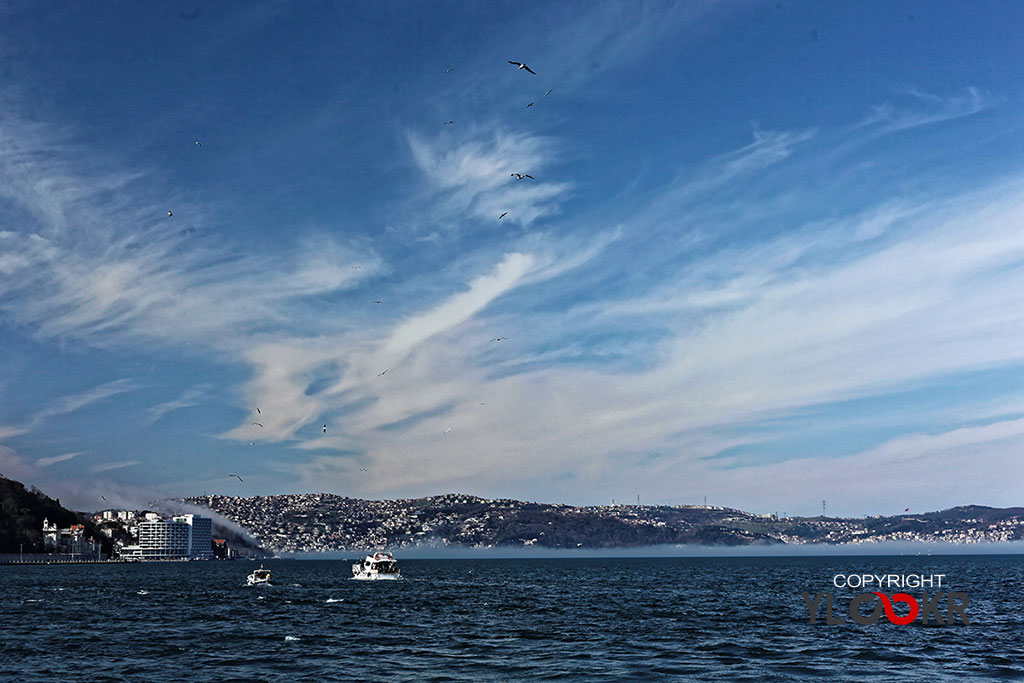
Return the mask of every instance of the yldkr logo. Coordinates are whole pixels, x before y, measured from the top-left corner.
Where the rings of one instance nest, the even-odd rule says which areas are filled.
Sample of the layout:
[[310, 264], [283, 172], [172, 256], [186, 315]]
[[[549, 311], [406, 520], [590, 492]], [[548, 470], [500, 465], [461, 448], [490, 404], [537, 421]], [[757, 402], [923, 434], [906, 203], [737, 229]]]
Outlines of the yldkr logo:
[[[850, 602], [847, 612], [854, 622], [864, 625], [874, 624], [880, 619], [883, 612], [890, 622], [899, 625], [907, 625], [919, 618], [922, 624], [928, 624], [933, 615], [940, 625], [948, 625], [954, 623], [954, 615], [958, 615], [964, 624], [970, 623], [966, 610], [969, 602], [967, 594], [960, 592], [939, 593], [931, 597], [925, 592], [920, 602], [907, 593], [896, 593], [891, 596], [878, 592], [857, 594]], [[816, 624], [818, 608], [824, 598], [826, 623], [831, 625], [846, 623], [846, 619], [841, 611], [837, 618], [833, 610], [833, 594], [818, 593], [812, 598], [808, 592], [801, 593], [810, 611], [810, 624]], [[905, 603], [909, 608], [909, 612], [901, 616], [896, 614], [893, 603]], [[873, 611], [869, 614], [863, 614], [860, 610], [861, 604], [873, 602]], [[944, 604], [946, 608], [945, 618], [940, 608]]]

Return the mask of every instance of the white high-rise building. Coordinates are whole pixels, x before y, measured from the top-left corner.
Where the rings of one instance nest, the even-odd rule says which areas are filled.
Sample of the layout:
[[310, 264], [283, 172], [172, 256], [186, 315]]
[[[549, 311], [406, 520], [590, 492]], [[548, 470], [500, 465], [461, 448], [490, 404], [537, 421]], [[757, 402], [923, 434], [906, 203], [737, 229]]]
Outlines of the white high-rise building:
[[174, 517], [174, 521], [189, 525], [189, 532], [188, 555], [193, 558], [208, 559], [213, 558], [212, 545], [212, 519], [197, 515], [187, 514]]
[[157, 519], [143, 522], [138, 526], [138, 536], [141, 559], [165, 559], [184, 558], [189, 556], [189, 541], [191, 528], [187, 523], [179, 521], [169, 521]]

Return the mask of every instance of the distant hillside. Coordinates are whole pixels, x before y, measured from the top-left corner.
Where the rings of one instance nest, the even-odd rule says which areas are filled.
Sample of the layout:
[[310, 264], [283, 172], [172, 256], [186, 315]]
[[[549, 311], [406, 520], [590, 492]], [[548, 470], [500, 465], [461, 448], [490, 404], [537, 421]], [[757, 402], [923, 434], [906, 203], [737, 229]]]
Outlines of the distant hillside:
[[61, 505], [59, 500], [50, 498], [34, 487], [28, 489], [20, 482], [0, 476], [0, 553], [18, 553], [23, 548], [26, 553], [44, 551], [41, 531], [44, 517], [61, 528], [69, 527], [74, 524], [84, 524], [88, 535], [103, 542], [103, 552], [110, 554], [110, 542], [84, 514], [68, 510]]
[[278, 552], [318, 552], [434, 545], [472, 547], [621, 548], [661, 545], [732, 545], [873, 543], [891, 541], [967, 543], [1024, 540], [1024, 508], [997, 509], [969, 505], [940, 512], [859, 519], [824, 517], [777, 517], [712, 506], [642, 506], [638, 505], [580, 506], [484, 499], [459, 493], [424, 498], [374, 501], [320, 493], [246, 498], [212, 496], [184, 499], [189, 503], [211, 509], [247, 529], [264, 546]]

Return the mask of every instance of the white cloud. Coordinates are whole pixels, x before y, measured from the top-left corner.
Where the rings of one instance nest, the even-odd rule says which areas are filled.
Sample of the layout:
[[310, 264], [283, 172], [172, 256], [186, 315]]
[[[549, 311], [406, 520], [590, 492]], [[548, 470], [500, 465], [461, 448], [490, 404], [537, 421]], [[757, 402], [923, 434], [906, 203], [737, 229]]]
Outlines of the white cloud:
[[994, 106], [993, 98], [974, 87], [967, 87], [961, 94], [944, 97], [925, 92], [915, 87], [905, 88], [901, 93], [911, 100], [911, 106], [901, 107], [888, 103], [873, 107], [869, 116], [860, 123], [857, 127], [876, 127], [878, 133], [890, 133], [971, 116]]
[[31, 432], [53, 418], [72, 413], [89, 405], [100, 402], [122, 393], [134, 391], [139, 388], [138, 384], [132, 380], [126, 378], [108, 382], [81, 393], [62, 397], [38, 411], [24, 424], [0, 426], [0, 439], [10, 438]]
[[[319, 455], [296, 468], [303, 484], [349, 490], [358, 475], [359, 490], [391, 495], [472, 487], [496, 495], [518, 489], [557, 492], [549, 478], [567, 476], [579, 487], [616, 491], [618, 473], [625, 471], [664, 498], [683, 479], [699, 475], [724, 496], [729, 481], [746, 482], [748, 475], [700, 459], [745, 441], [728, 433], [748, 421], [783, 416], [809, 405], [874, 394], [937, 376], [1022, 360], [1024, 320], [1013, 297], [1023, 288], [1024, 239], [1020, 233], [1024, 192], [1009, 184], [995, 192], [861, 212], [860, 219], [820, 233], [795, 232], [738, 251], [727, 248], [704, 258], [699, 266], [624, 304], [586, 298], [576, 307], [550, 315], [521, 310], [501, 313], [502, 330], [515, 325], [525, 333], [499, 345], [480, 344], [470, 329], [425, 339], [401, 369], [401, 381], [373, 393], [380, 399], [346, 417], [351, 433], [303, 444], [307, 448], [355, 447], [359, 458]], [[612, 370], [573, 360], [565, 341], [623, 329], [657, 327], [662, 331], [639, 367]], [[774, 481], [772, 466], [764, 466], [759, 481]], [[649, 453], [657, 453], [656, 465], [643, 464]], [[861, 244], [843, 254], [836, 245]], [[494, 321], [480, 320], [465, 325], [494, 326]], [[607, 344], [631, 344], [619, 335]], [[531, 356], [534, 348], [554, 349]], [[458, 428], [440, 438], [450, 424]], [[660, 485], [652, 471], [665, 475]], [[721, 273], [737, 273], [723, 282]], [[392, 429], [379, 428], [406, 419]]]
[[151, 423], [156, 421], [165, 415], [173, 411], [195, 406], [200, 404], [200, 399], [204, 397], [210, 390], [210, 385], [201, 385], [187, 390], [175, 399], [158, 404], [148, 409], [148, 421]]
[[131, 461], [121, 461], [108, 463], [91, 468], [89, 472], [97, 473], [119, 469], [142, 464], [142, 461], [136, 460]]
[[[500, 214], [508, 212], [501, 224], [529, 225], [541, 218], [554, 215], [559, 211], [558, 203], [571, 189], [571, 183], [545, 177], [544, 172], [557, 160], [554, 140], [536, 136], [498, 131], [491, 134], [482, 134], [475, 138], [452, 147], [447, 139], [440, 138], [429, 141], [417, 135], [409, 135], [409, 145], [416, 163], [436, 195], [442, 216], [452, 220], [470, 215], [482, 221], [481, 225], [497, 228]], [[532, 175], [535, 179], [518, 180], [512, 177], [513, 172]]]
[[47, 467], [54, 464], [67, 461], [79, 455], [83, 454], [83, 452], [71, 452], [60, 455], [36, 460], [36, 464], [40, 467]]
[[497, 297], [511, 289], [533, 267], [534, 259], [530, 254], [511, 253], [507, 255], [490, 275], [480, 276], [471, 282], [467, 291], [453, 296], [433, 310], [403, 322], [395, 329], [383, 347], [382, 352], [390, 357], [400, 358], [422, 341], [464, 322]]

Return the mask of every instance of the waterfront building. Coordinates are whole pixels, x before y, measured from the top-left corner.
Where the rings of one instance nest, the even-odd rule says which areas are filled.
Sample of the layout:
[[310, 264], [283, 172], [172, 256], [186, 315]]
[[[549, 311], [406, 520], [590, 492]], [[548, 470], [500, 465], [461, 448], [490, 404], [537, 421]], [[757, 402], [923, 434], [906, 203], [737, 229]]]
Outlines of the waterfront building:
[[163, 520], [159, 519], [149, 520], [141, 523], [138, 528], [138, 543], [141, 559], [148, 560], [182, 559], [189, 557], [189, 542], [191, 527], [185, 522]]
[[84, 525], [76, 524], [60, 530], [56, 525], [49, 522], [48, 518], [44, 518], [42, 529], [43, 542], [46, 552], [67, 555], [81, 559], [92, 559], [101, 558], [101, 545], [98, 541], [86, 537]]
[[187, 514], [174, 517], [173, 521], [187, 524], [189, 528], [188, 557], [200, 559], [212, 559], [213, 555], [212, 546], [212, 519], [198, 515]]

